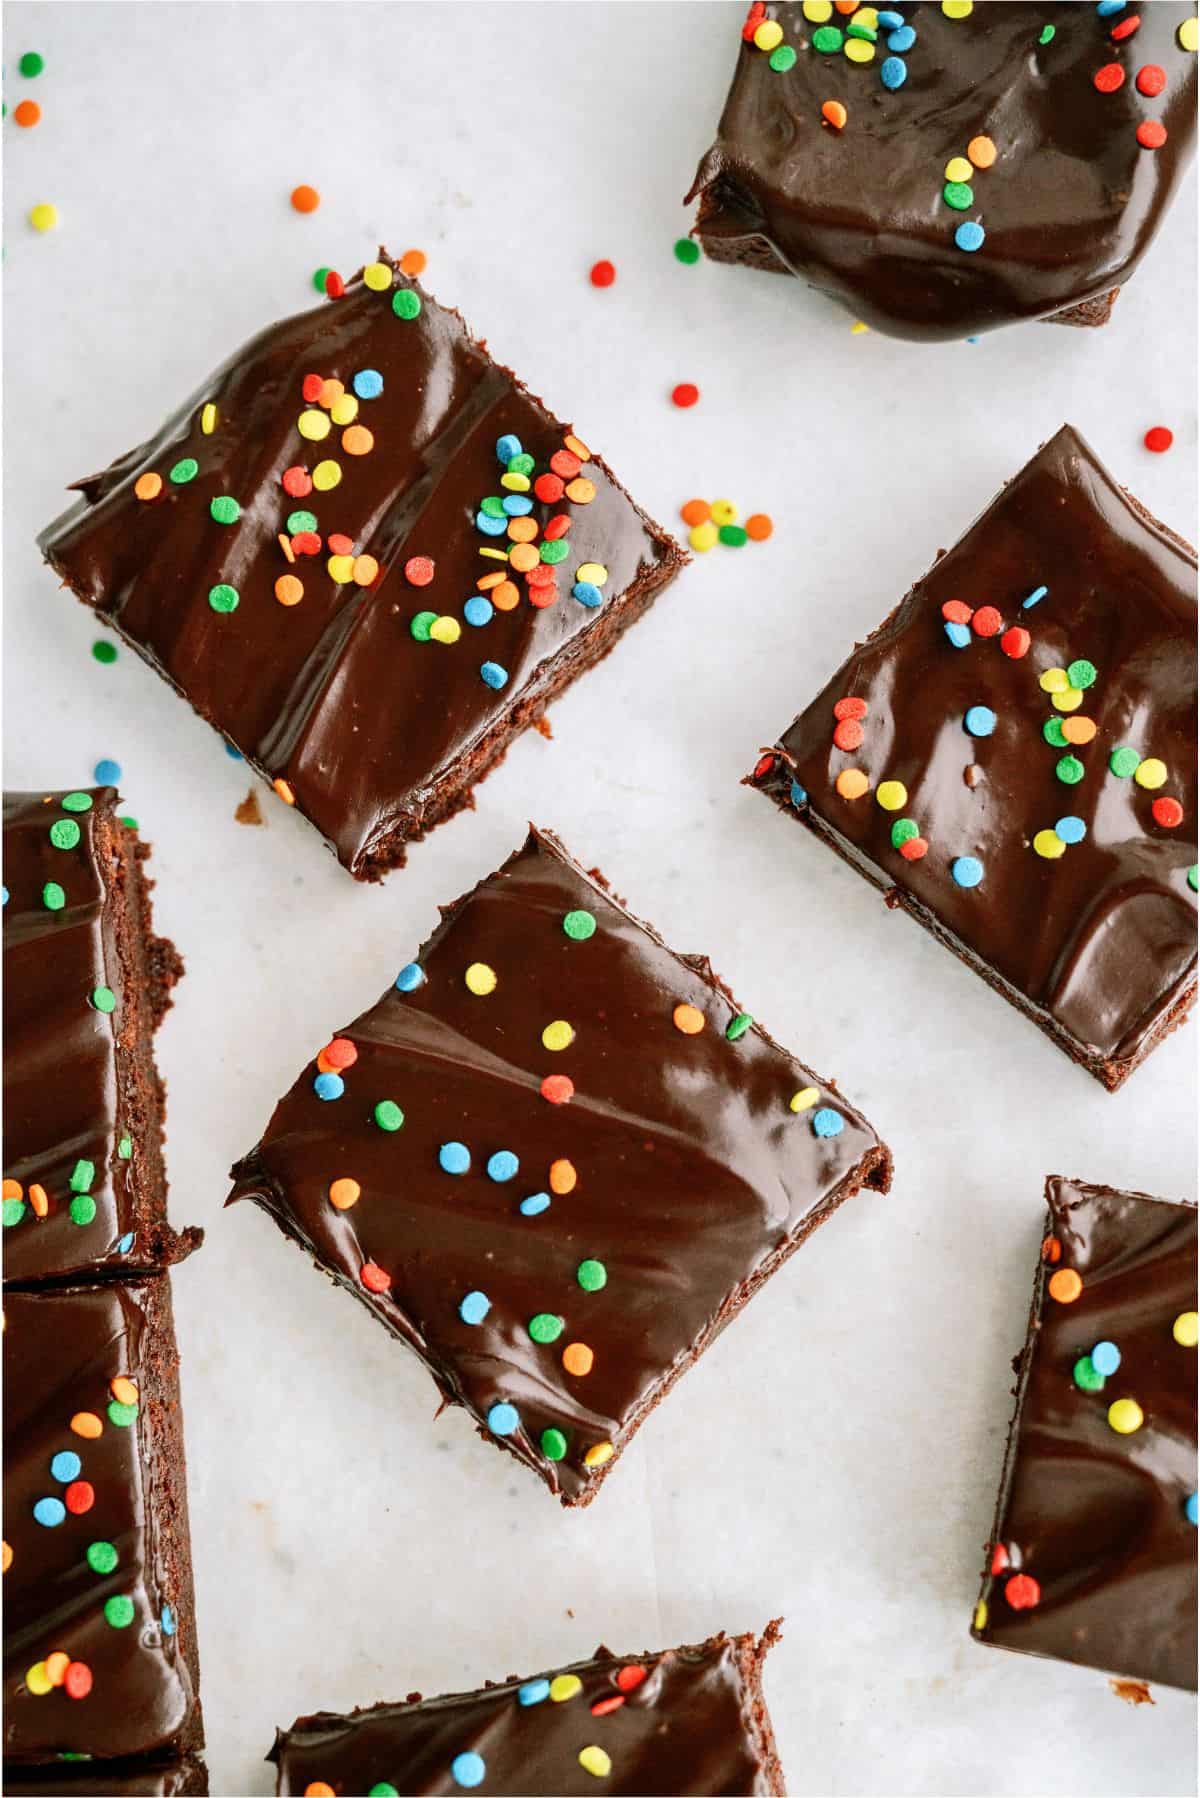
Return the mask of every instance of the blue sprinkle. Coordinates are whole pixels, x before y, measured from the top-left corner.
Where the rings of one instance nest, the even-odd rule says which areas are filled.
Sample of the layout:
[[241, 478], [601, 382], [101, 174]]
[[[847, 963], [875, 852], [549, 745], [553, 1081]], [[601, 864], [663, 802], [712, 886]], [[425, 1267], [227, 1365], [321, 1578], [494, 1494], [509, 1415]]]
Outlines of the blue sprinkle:
[[791, 784], [789, 797], [792, 805], [799, 806], [807, 802], [808, 796], [806, 789], [794, 778]]
[[1056, 833], [1062, 841], [1068, 844], [1075, 844], [1083, 840], [1086, 834], [1086, 825], [1083, 819], [1073, 815], [1067, 815], [1057, 821], [1054, 828]]
[[1091, 1352], [1092, 1363], [1097, 1372], [1107, 1377], [1116, 1373], [1121, 1363], [1120, 1351], [1115, 1343], [1106, 1340], [1097, 1344]]
[[947, 622], [944, 626], [945, 633], [951, 644], [957, 649], [965, 648], [971, 642], [971, 633], [967, 625], [955, 622]]
[[591, 582], [585, 581], [577, 581], [572, 588], [572, 595], [581, 604], [589, 608], [598, 608], [602, 602], [602, 595], [598, 586]]
[[997, 721], [996, 714], [988, 707], [980, 704], [969, 707], [964, 717], [964, 726], [968, 733], [977, 738], [989, 737], [993, 732]]
[[490, 1311], [490, 1301], [482, 1291], [474, 1290], [466, 1295], [460, 1303], [459, 1314], [463, 1322], [469, 1325], [480, 1325]]
[[505, 434], [498, 439], [495, 448], [496, 455], [499, 462], [506, 467], [509, 462], [516, 456], [522, 454], [522, 447], [519, 439], [513, 434]]
[[79, 1455], [72, 1451], [66, 1450], [53, 1455], [50, 1465], [50, 1471], [53, 1478], [60, 1483], [65, 1485], [78, 1478], [82, 1469], [82, 1463]]
[[961, 251], [972, 253], [979, 250], [986, 239], [983, 227], [976, 221], [968, 220], [959, 225], [954, 234], [954, 242]]
[[888, 48], [894, 52], [904, 53], [910, 50], [916, 41], [916, 32], [911, 26], [904, 24], [892, 31], [888, 38]]
[[464, 608], [464, 619], [473, 626], [481, 627], [489, 623], [494, 615], [494, 606], [484, 595], [474, 595], [466, 601]]
[[38, 1500], [33, 1507], [34, 1518], [40, 1524], [48, 1528], [60, 1526], [66, 1516], [65, 1506], [57, 1497], [45, 1497]]
[[464, 1143], [452, 1141], [442, 1145], [438, 1152], [439, 1163], [443, 1171], [455, 1176], [464, 1174], [469, 1170], [471, 1163], [470, 1152]]
[[95, 766], [93, 773], [95, 782], [100, 785], [117, 785], [122, 777], [122, 769], [120, 764], [114, 760], [102, 757]]
[[533, 503], [526, 494], [507, 494], [502, 501], [502, 507], [507, 516], [526, 516], [533, 510]]
[[355, 373], [352, 383], [354, 392], [358, 398], [365, 400], [377, 398], [384, 391], [384, 381], [381, 372], [371, 368], [365, 368]]
[[880, 68], [880, 78], [884, 86], [893, 91], [902, 87], [907, 78], [907, 66], [899, 56], [892, 55], [885, 59]]
[[507, 520], [505, 516], [493, 517], [481, 511], [476, 514], [476, 528], [482, 533], [488, 536], [497, 537], [504, 535], [507, 528]]
[[1125, 5], [1125, 0], [1099, 0], [1096, 9], [1098, 16], [1102, 18], [1107, 18], [1116, 14], [1123, 10]]
[[135, 1239], [134, 1233], [130, 1232], [122, 1236], [119, 1240], [116, 1246], [117, 1252], [122, 1255], [127, 1255], [133, 1247]]
[[828, 1107], [822, 1107], [815, 1112], [812, 1118], [812, 1130], [818, 1137], [829, 1138], [840, 1134], [844, 1127], [844, 1118], [835, 1110]]
[[895, 10], [880, 10], [877, 14], [877, 24], [888, 31], [901, 29], [905, 23], [903, 15]]
[[241, 761], [245, 759], [242, 754], [231, 742], [225, 742], [224, 746], [226, 754], [232, 759], [236, 761]]
[[6, 906], [9, 900], [9, 892], [6, 885], [2, 887], [3, 903]]
[[168, 1604], [164, 1604], [160, 1617], [160, 1624], [163, 1634], [169, 1637], [175, 1633], [176, 1625], [172, 1607]]
[[1187, 1519], [1193, 1526], [1197, 1526], [1200, 1515], [1200, 1495], [1193, 1491], [1187, 1498], [1184, 1509]]
[[506, 685], [509, 679], [508, 671], [499, 664], [491, 661], [485, 661], [480, 668], [480, 674], [484, 683], [494, 690], [500, 690]]
[[495, 1152], [487, 1161], [487, 1173], [494, 1182], [503, 1183], [514, 1177], [519, 1169], [518, 1157], [512, 1151], [506, 1149]]
[[1048, 588], [1044, 584], [1035, 588], [1022, 602], [1022, 609], [1030, 609], [1048, 594]]
[[523, 1706], [532, 1706], [545, 1701], [549, 1697], [550, 1683], [544, 1677], [527, 1682], [519, 1687], [517, 1695], [519, 1703]]
[[521, 1202], [519, 1207], [520, 1213], [524, 1216], [530, 1217], [539, 1215], [551, 1207], [551, 1197], [546, 1192], [539, 1192], [528, 1197]]
[[965, 339], [965, 342], [969, 345], [975, 345], [979, 342], [979, 338], [976, 336], [970, 336]]
[[982, 863], [974, 856], [962, 856], [955, 859], [951, 867], [951, 875], [957, 885], [964, 888], [974, 888], [982, 882], [984, 871]]
[[395, 985], [398, 990], [405, 993], [414, 991], [424, 983], [425, 976], [422, 968], [418, 962], [410, 962], [401, 969], [396, 978]]
[[319, 1098], [327, 1101], [339, 1099], [345, 1091], [345, 1083], [342, 1077], [335, 1072], [322, 1072], [315, 1077], [313, 1084], [314, 1091]]
[[464, 1751], [455, 1757], [451, 1766], [451, 1772], [455, 1781], [459, 1786], [470, 1789], [479, 1786], [486, 1776], [486, 1763], [480, 1755], [472, 1751]]
[[487, 1423], [492, 1432], [500, 1436], [510, 1435], [518, 1429], [520, 1423], [519, 1414], [514, 1406], [506, 1402], [498, 1402], [491, 1407], [487, 1414]]

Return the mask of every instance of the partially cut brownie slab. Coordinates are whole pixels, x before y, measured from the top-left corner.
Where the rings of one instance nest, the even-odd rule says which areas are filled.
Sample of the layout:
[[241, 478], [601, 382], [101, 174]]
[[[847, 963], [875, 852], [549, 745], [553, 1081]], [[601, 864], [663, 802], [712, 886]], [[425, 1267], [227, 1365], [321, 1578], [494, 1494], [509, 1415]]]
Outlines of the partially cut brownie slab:
[[150, 1768], [137, 1764], [115, 1764], [99, 1772], [90, 1762], [70, 1763], [50, 1774], [40, 1776], [33, 1770], [25, 1769], [16, 1777], [6, 1775], [4, 1783], [5, 1798], [205, 1798], [209, 1791], [207, 1770], [199, 1757], [190, 1755], [178, 1761]]
[[116, 814], [117, 795], [110, 786], [62, 793], [5, 794], [3, 831], [4, 1133], [3, 1241], [5, 1281], [27, 1283], [158, 1269], [189, 1254], [202, 1237], [196, 1229], [177, 1234], [167, 1224], [163, 1140], [163, 1089], [154, 1065], [151, 1038], [171, 1002], [171, 989], [184, 970], [173, 944], [153, 933], [145, 860], [150, 849]]
[[679, 546], [637, 508], [601, 459], [470, 336], [460, 316], [433, 301], [381, 253], [331, 302], [266, 330], [237, 354], [149, 441], [78, 486], [82, 498], [39, 539], [49, 564], [268, 779], [281, 799], [308, 817], [354, 876], [373, 880], [404, 861], [407, 845], [471, 802], [472, 787], [571, 681], [606, 654], [687, 558]]
[[1071, 427], [1064, 427], [1020, 472], [952, 550], [942, 556], [759, 762], [748, 780], [868, 877], [1112, 1091], [1183, 1018], [1196, 994], [1196, 558], [1191, 548], [1122, 490]]
[[1197, 1689], [1197, 1215], [1194, 1207], [1057, 1177], [1047, 1180], [1048, 1213], [995, 1520], [971, 1632], [980, 1641], [1073, 1662], [1129, 1678]]
[[199, 1749], [201, 1739], [184, 1455], [169, 1277], [161, 1274], [137, 1284], [115, 1283], [6, 1294], [4, 1345], [4, 1765], [56, 1767], [81, 1755], [104, 1761], [136, 1756], [169, 1760]]
[[251, 1198], [425, 1363], [446, 1403], [465, 1406], [481, 1434], [518, 1456], [568, 1505], [587, 1504], [642, 1421], [764, 1281], [833, 1209], [862, 1186], [888, 1189], [891, 1155], [866, 1120], [827, 1083], [775, 1044], [732, 999], [703, 957], [676, 956], [549, 836], [533, 829], [524, 847], [457, 904], [377, 1005], [330, 1041], [278, 1106], [259, 1145], [235, 1167], [232, 1200]]
[[626, 1794], [649, 1798], [662, 1794], [783, 1794], [785, 1788], [762, 1688], [763, 1660], [780, 1632], [773, 1622], [761, 1638], [719, 1635], [700, 1645], [633, 1657], [616, 1657], [601, 1647], [593, 1659], [522, 1681], [513, 1679], [470, 1693], [380, 1705], [343, 1715], [318, 1712], [279, 1732], [269, 1757], [277, 1766], [277, 1793], [290, 1798], [330, 1798], [334, 1794], [369, 1793], [399, 1795], [439, 1791], [521, 1795]]

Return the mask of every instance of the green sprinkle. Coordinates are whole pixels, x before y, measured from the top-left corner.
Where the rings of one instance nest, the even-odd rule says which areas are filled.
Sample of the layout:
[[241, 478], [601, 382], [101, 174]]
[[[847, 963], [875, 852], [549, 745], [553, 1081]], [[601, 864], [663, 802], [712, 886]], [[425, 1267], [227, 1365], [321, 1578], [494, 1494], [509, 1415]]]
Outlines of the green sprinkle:
[[225, 525], [230, 525], [237, 522], [241, 514], [240, 504], [230, 496], [215, 496], [210, 503], [210, 514], [215, 522]]
[[1053, 716], [1043, 726], [1043, 736], [1047, 743], [1056, 748], [1066, 748], [1068, 741], [1063, 731], [1061, 718]]
[[754, 1021], [751, 1014], [742, 1011], [732, 1019], [726, 1029], [726, 1039], [731, 1042], [736, 1042], [748, 1031]]
[[547, 1428], [541, 1435], [541, 1446], [543, 1454], [551, 1461], [560, 1461], [565, 1457], [567, 1450], [567, 1441], [565, 1435], [559, 1430], [555, 1428]]
[[1102, 1390], [1105, 1385], [1105, 1377], [1096, 1370], [1089, 1355], [1085, 1355], [1076, 1361], [1073, 1368], [1073, 1378], [1076, 1386], [1085, 1391], [1094, 1392]]
[[877, 42], [877, 33], [874, 28], [859, 23], [855, 20], [850, 23], [847, 28], [847, 35], [852, 38], [859, 38], [873, 43]]
[[91, 795], [85, 792], [76, 790], [64, 794], [59, 802], [62, 809], [72, 813], [84, 814], [92, 809], [93, 803]]
[[1112, 773], [1121, 778], [1129, 778], [1134, 774], [1142, 759], [1138, 751], [1128, 746], [1122, 746], [1114, 750], [1109, 757], [1109, 767]]
[[296, 535], [305, 532], [316, 532], [318, 528], [318, 521], [316, 515], [307, 510], [300, 509], [290, 513], [286, 521], [287, 529], [290, 535]]
[[118, 820], [121, 825], [135, 832], [138, 828], [138, 821], [136, 817], [129, 815], [121, 815]]
[[73, 1223], [79, 1226], [86, 1226], [93, 1222], [97, 1213], [97, 1205], [95, 1200], [90, 1194], [82, 1194], [72, 1199], [69, 1208], [69, 1214]]
[[213, 611], [223, 614], [230, 614], [236, 609], [240, 601], [240, 596], [237, 590], [227, 583], [218, 583], [209, 589], [208, 602]]
[[115, 995], [109, 987], [101, 985], [93, 989], [91, 996], [91, 1003], [96, 1010], [109, 1015], [115, 1010], [116, 1004]]
[[521, 452], [508, 461], [506, 472], [517, 474], [532, 475], [535, 467], [535, 461], [533, 456], [527, 452]]
[[943, 200], [949, 206], [957, 210], [965, 210], [971, 207], [974, 201], [973, 191], [969, 184], [955, 181], [948, 181], [943, 188]]
[[199, 471], [199, 465], [195, 458], [185, 457], [175, 464], [169, 472], [169, 480], [176, 484], [186, 484], [195, 478]]
[[398, 1788], [388, 1781], [381, 1781], [376, 1783], [369, 1789], [368, 1798], [399, 1798]]
[[116, 646], [105, 640], [96, 640], [92, 646], [92, 654], [95, 660], [103, 665], [110, 665], [117, 659], [118, 651]]
[[422, 303], [419, 295], [410, 288], [398, 288], [393, 296], [392, 305], [393, 312], [398, 318], [408, 321], [414, 320], [422, 311]]
[[602, 1290], [607, 1282], [607, 1270], [602, 1262], [590, 1258], [582, 1261], [577, 1268], [577, 1283], [586, 1291], [593, 1292]]
[[430, 630], [438, 615], [431, 611], [426, 610], [417, 613], [410, 622], [410, 632], [413, 638], [420, 642], [428, 642], [430, 638]]
[[594, 915], [586, 909], [577, 909], [566, 912], [561, 923], [565, 934], [574, 941], [587, 941], [595, 932], [598, 926]]
[[32, 79], [38, 76], [44, 71], [45, 63], [41, 54], [36, 52], [27, 52], [21, 56], [18, 66], [20, 74], [25, 78]]
[[103, 1575], [111, 1573], [118, 1565], [118, 1554], [114, 1545], [106, 1541], [97, 1541], [90, 1544], [86, 1551], [87, 1564], [93, 1572]]
[[781, 44], [770, 53], [768, 60], [770, 68], [775, 72], [787, 72], [795, 66], [797, 59], [797, 53], [791, 45]]
[[1068, 680], [1073, 688], [1085, 690], [1094, 684], [1098, 672], [1094, 664], [1085, 659], [1078, 659], [1070, 664], [1067, 669]]
[[25, 1213], [26, 1208], [25, 1201], [19, 1198], [7, 1198], [2, 1201], [2, 1223], [4, 1228], [12, 1227], [20, 1223]]
[[132, 1139], [127, 1135], [120, 1137], [117, 1147], [117, 1153], [119, 1158], [123, 1160], [130, 1160], [133, 1148]]
[[113, 1596], [106, 1601], [103, 1608], [105, 1618], [111, 1627], [121, 1629], [129, 1626], [134, 1620], [134, 1607], [132, 1599], [123, 1594]]
[[404, 1123], [404, 1115], [399, 1105], [388, 1098], [377, 1103], [374, 1109], [374, 1119], [379, 1128], [387, 1132], [397, 1132]]
[[735, 523], [720, 525], [718, 532], [719, 542], [732, 547], [742, 547], [748, 540], [748, 534], [744, 527]]
[[125, 1404], [113, 1398], [107, 1406], [107, 1414], [111, 1422], [117, 1427], [128, 1427], [134, 1423], [138, 1414], [138, 1404]]
[[675, 257], [680, 263], [691, 266], [699, 261], [701, 253], [700, 246], [690, 238], [685, 237], [676, 240], [674, 247]]
[[42, 891], [42, 900], [45, 908], [51, 911], [58, 911], [64, 909], [66, 902], [66, 896], [63, 887], [56, 882], [50, 881], [44, 884]]
[[481, 502], [480, 510], [485, 516], [494, 517], [506, 517], [503, 499], [497, 496], [488, 496]]
[[901, 848], [905, 843], [915, 839], [919, 834], [919, 829], [914, 820], [907, 818], [901, 818], [892, 824], [890, 835], [892, 846], [897, 849]]
[[835, 26], [826, 25], [821, 27], [814, 33], [812, 41], [814, 48], [821, 54], [833, 54], [842, 49], [843, 41], [843, 32]]
[[73, 819], [64, 818], [55, 821], [50, 828], [49, 835], [51, 843], [57, 848], [67, 850], [75, 848], [80, 841], [81, 835], [80, 827]]
[[553, 565], [560, 563], [565, 560], [569, 552], [569, 545], [563, 537], [558, 539], [545, 541], [540, 545], [539, 552], [542, 563]]
[[1044, 46], [1050, 43], [1054, 39], [1056, 29], [1054, 25], [1047, 25], [1043, 27], [1038, 40], [1039, 44]]
[[312, 277], [312, 285], [319, 294], [324, 295], [326, 291], [326, 279], [332, 271], [328, 266], [322, 266], [315, 271]]
[[1194, 891], [1200, 890], [1200, 864], [1192, 864], [1187, 871], [1187, 881], [1190, 888]]
[[528, 1334], [535, 1342], [546, 1344], [555, 1342], [565, 1329], [564, 1320], [555, 1314], [540, 1313], [530, 1319], [528, 1326]]
[[1071, 754], [1067, 754], [1060, 758], [1056, 765], [1056, 774], [1059, 780], [1065, 784], [1072, 785], [1077, 784], [1085, 775], [1085, 766], [1079, 758]]
[[74, 1193], [83, 1194], [88, 1193], [95, 1179], [95, 1170], [94, 1163], [87, 1159], [78, 1159], [69, 1179], [70, 1190]]

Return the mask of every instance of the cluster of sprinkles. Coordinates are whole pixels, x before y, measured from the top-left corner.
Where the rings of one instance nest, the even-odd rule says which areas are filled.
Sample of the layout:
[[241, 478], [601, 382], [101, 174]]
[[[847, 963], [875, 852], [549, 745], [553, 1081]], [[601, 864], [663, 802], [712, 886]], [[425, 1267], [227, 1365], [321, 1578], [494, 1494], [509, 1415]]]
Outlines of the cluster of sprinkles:
[[704, 554], [719, 544], [740, 549], [747, 541], [764, 542], [773, 534], [773, 519], [767, 513], [752, 513], [742, 524], [738, 507], [728, 499], [705, 500], [693, 497], [680, 508], [680, 516], [689, 528], [688, 542], [693, 550]]
[[[1141, 25], [1141, 15], [1128, 7], [1127, 0], [1099, 0], [1095, 10], [1098, 18], [1107, 30], [1111, 43], [1121, 49], [1132, 44]], [[1165, 92], [1168, 82], [1167, 72], [1159, 64], [1143, 63], [1135, 69], [1133, 79], [1137, 93], [1146, 100], [1155, 100]], [[1115, 95], [1125, 87], [1129, 72], [1123, 62], [1114, 60], [1101, 64], [1092, 77], [1095, 90], [1102, 96]], [[1141, 119], [1134, 130], [1137, 142], [1143, 149], [1157, 150], [1167, 141], [1168, 132], [1159, 118], [1147, 116]], [[1183, 52], [1196, 54], [1198, 40], [1197, 21], [1194, 16], [1182, 22], [1177, 32], [1177, 43]]]
[[[312, 276], [312, 285], [319, 294], [334, 301], [345, 296], [345, 282], [341, 274], [327, 265], [322, 265], [315, 270]], [[403, 252], [398, 265], [401, 272], [411, 278], [419, 277], [427, 266], [428, 258], [422, 250], [413, 248]]]
[[[48, 202], [40, 202], [31, 207], [27, 216], [31, 229], [40, 234], [53, 230], [57, 226], [59, 216], [56, 206]], [[38, 101], [30, 97], [24, 97], [15, 106], [11, 115], [14, 124], [24, 130], [32, 129], [42, 121], [42, 110]], [[45, 71], [45, 59], [38, 51], [27, 51], [20, 56], [17, 66], [19, 75], [25, 80], [35, 80]], [[8, 111], [6, 103], [2, 109], [6, 117]]]
[[[908, 69], [905, 59], [917, 41], [917, 32], [898, 9], [859, 4], [859, 0], [803, 0], [802, 15], [812, 28], [811, 47], [821, 57], [841, 56], [849, 63], [863, 68], [876, 63], [882, 35], [887, 53], [877, 62], [880, 85], [894, 92], [907, 81]], [[764, 54], [771, 70], [784, 74], [796, 66], [797, 50], [783, 41], [784, 31], [777, 20], [768, 18], [763, 0], [753, 0], [742, 28], [743, 41]], [[847, 124], [847, 109], [842, 102], [830, 99], [822, 103], [821, 120], [838, 131]], [[943, 0], [941, 11], [949, 20], [965, 19], [973, 11], [971, 0]]]

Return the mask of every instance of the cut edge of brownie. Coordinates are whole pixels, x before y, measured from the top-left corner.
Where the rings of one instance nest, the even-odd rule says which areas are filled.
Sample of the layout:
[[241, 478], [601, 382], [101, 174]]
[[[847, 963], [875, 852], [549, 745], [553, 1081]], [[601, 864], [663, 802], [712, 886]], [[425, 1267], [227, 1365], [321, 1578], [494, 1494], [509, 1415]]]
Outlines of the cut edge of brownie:
[[[166, 1761], [153, 1761], [126, 1757], [113, 1761], [11, 1766], [5, 1768], [4, 1792], [8, 1794], [29, 1794], [31, 1798], [78, 1798], [78, 1794], [96, 1794], [102, 1791], [106, 1798], [141, 1789], [138, 1782], [160, 1779], [170, 1798], [207, 1798], [209, 1787], [207, 1766], [197, 1754], [188, 1753]], [[168, 1785], [167, 1778], [172, 1775], [176, 1776]]]
[[774, 1618], [769, 1621], [760, 1639], [749, 1633], [729, 1639], [738, 1654], [740, 1672], [750, 1705], [748, 1721], [754, 1736], [767, 1791], [774, 1798], [786, 1798], [785, 1777], [778, 1753], [773, 1725], [763, 1689], [763, 1672], [767, 1655], [781, 1638], [783, 1630], [783, 1618]]

